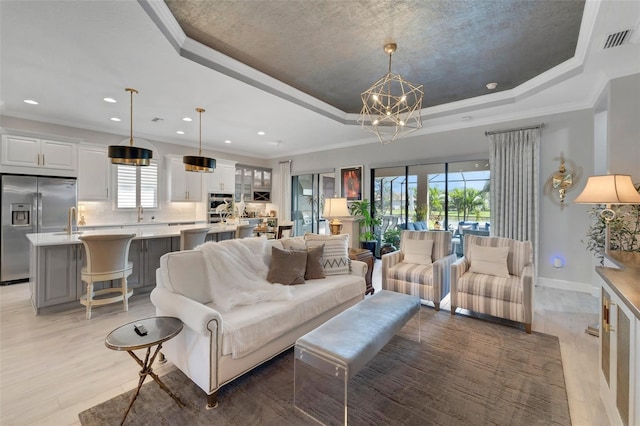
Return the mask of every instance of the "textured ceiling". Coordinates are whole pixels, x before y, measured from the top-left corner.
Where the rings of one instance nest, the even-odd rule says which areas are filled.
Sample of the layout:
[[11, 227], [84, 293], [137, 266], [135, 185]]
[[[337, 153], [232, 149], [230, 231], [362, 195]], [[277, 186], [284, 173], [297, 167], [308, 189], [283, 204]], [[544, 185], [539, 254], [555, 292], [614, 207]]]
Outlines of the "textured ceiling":
[[241, 1], [165, 0], [166, 4], [187, 36], [232, 58], [264, 73], [347, 113], [358, 113], [361, 107], [360, 94], [387, 72], [388, 58], [381, 47], [391, 41], [398, 43], [398, 50], [393, 56], [392, 70], [415, 84], [423, 84], [425, 91], [423, 107], [434, 106], [488, 94], [487, 83], [498, 82], [497, 92], [511, 89], [573, 57], [575, 53], [585, 0], [441, 0], [419, 1], [337, 1], [333, 0]]

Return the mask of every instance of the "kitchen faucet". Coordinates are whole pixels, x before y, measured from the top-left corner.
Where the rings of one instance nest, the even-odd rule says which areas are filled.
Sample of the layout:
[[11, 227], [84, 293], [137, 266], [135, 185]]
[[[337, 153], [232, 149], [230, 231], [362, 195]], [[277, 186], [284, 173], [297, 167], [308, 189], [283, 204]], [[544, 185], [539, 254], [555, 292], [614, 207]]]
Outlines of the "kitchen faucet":
[[73, 232], [73, 225], [76, 223], [77, 219], [77, 210], [75, 206], [73, 206], [69, 208], [68, 215], [68, 227], [65, 229], [68, 235], [71, 235]]
[[140, 222], [143, 220], [143, 214], [144, 212], [142, 204], [137, 207], [137, 212], [138, 216], [137, 217], [137, 221]]

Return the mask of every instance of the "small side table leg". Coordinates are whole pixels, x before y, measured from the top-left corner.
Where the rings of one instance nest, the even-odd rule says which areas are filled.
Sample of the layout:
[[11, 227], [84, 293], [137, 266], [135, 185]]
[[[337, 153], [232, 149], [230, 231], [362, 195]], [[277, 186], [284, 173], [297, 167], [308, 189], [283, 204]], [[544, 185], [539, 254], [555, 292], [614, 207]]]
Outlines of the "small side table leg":
[[159, 353], [162, 346], [160, 343], [156, 348], [153, 356], [150, 356], [151, 352], [151, 347], [148, 347], [144, 361], [137, 357], [133, 351], [127, 351], [142, 368], [139, 373], [139, 382], [135, 393], [129, 404], [129, 405], [120, 424], [122, 426], [139, 393], [142, 386], [148, 374], [157, 382], [161, 389], [165, 391], [178, 405], [178, 406], [182, 408], [186, 405], [175, 395], [168, 388], [153, 371], [151, 366]]

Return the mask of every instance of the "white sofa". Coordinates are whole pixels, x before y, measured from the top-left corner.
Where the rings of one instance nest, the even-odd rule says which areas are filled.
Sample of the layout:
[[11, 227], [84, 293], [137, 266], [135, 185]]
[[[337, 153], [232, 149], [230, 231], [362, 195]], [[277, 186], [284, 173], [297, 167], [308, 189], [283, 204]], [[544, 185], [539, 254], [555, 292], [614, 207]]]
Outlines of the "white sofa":
[[[151, 301], [155, 306], [157, 315], [178, 317], [185, 324], [181, 334], [163, 344], [162, 353], [202, 389], [207, 393], [207, 408], [216, 406], [218, 390], [224, 385], [294, 345], [297, 339], [339, 313], [363, 300], [366, 286], [364, 278], [368, 267], [364, 262], [351, 261], [350, 273], [339, 275], [329, 275], [322, 279], [306, 280], [305, 284], [285, 286], [290, 295], [289, 300], [270, 300], [248, 305], [235, 306], [225, 311], [213, 301], [211, 289], [218, 281], [208, 251], [200, 249], [168, 253], [161, 258], [160, 267], [157, 271], [157, 285], [151, 294]], [[272, 245], [282, 248], [282, 241], [289, 240], [304, 244], [303, 236], [289, 239], [266, 241], [262, 254], [256, 247], [256, 238], [233, 240], [206, 244], [217, 244], [217, 248], [239, 244], [248, 244], [258, 260], [269, 266]], [[245, 262], [243, 272], [262, 266]]]

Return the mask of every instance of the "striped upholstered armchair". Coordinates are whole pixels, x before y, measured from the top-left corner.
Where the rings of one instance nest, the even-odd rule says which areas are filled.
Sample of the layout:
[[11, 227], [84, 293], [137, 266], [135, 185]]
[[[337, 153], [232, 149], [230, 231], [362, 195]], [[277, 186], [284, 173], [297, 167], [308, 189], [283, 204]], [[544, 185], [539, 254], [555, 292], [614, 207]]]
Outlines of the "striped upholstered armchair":
[[401, 235], [400, 250], [382, 256], [382, 288], [388, 290], [416, 296], [424, 300], [433, 302], [436, 310], [440, 310], [440, 302], [449, 292], [449, 279], [450, 267], [456, 259], [456, 255], [451, 253], [451, 242], [452, 234], [447, 231], [418, 231], [404, 230]]
[[527, 333], [531, 333], [531, 326], [533, 318], [533, 276], [532, 247], [530, 242], [498, 237], [487, 237], [466, 234], [464, 238], [464, 255], [451, 265], [451, 314], [454, 315], [458, 307], [489, 315], [523, 323]]

